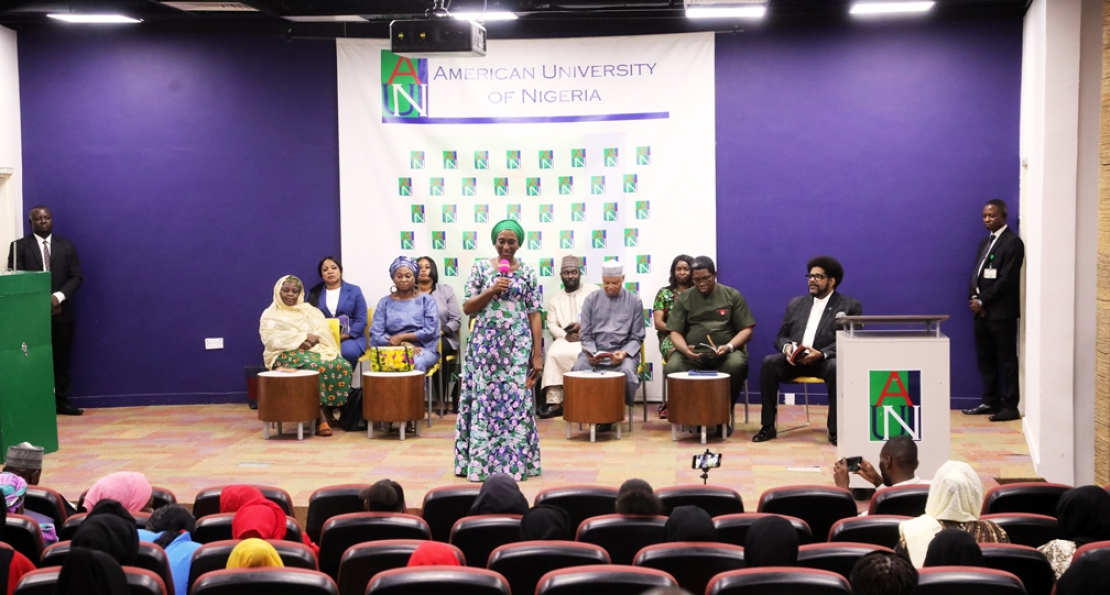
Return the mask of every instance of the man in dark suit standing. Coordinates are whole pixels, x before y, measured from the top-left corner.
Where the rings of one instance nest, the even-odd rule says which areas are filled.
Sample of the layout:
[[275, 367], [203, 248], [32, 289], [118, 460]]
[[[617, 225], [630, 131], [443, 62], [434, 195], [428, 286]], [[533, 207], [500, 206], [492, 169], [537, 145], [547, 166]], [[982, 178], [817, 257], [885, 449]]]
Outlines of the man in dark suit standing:
[[860, 301], [836, 292], [843, 279], [843, 268], [837, 260], [829, 256], [817, 256], [807, 263], [808, 294], [794, 298], [788, 304], [782, 325], [775, 342], [777, 353], [764, 358], [760, 375], [760, 385], [762, 404], [762, 428], [753, 438], [754, 443], [773, 439], [778, 435], [775, 426], [779, 386], [781, 382], [803, 376], [817, 376], [825, 381], [829, 393], [828, 438], [833, 444], [837, 444], [836, 401], [837, 376], [836, 371], [836, 319], [846, 315], [851, 316], [863, 314]]
[[55, 387], [56, 413], [63, 415], [81, 415], [84, 411], [71, 405], [68, 399], [70, 354], [73, 340], [75, 319], [72, 299], [83, 282], [80, 263], [73, 243], [52, 234], [53, 220], [51, 210], [43, 206], [37, 206], [31, 209], [29, 217], [33, 234], [17, 241], [14, 252], [8, 256], [8, 268], [31, 271], [48, 271], [51, 275], [51, 322]]
[[1020, 273], [1024, 258], [1024, 243], [1016, 233], [1006, 225], [1007, 207], [1004, 201], [996, 199], [987, 202], [982, 211], [983, 224], [991, 233], [979, 243], [975, 268], [971, 277], [969, 292], [969, 306], [974, 317], [974, 333], [978, 365], [985, 387], [981, 404], [974, 408], [962, 410], [967, 415], [990, 415], [990, 421], [1006, 421], [1020, 419], [1019, 404], [1017, 337], [1020, 312]]

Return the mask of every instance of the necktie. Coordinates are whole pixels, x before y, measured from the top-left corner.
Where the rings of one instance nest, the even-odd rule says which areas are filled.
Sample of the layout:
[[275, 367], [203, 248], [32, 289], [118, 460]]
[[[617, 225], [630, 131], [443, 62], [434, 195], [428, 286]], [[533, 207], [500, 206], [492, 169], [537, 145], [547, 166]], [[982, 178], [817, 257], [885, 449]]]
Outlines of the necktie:
[[979, 259], [973, 279], [976, 283], [981, 273], [984, 265], [996, 238], [996, 235], [992, 233], [989, 237], [982, 252], [979, 257]]
[[43, 249], [44, 271], [50, 271], [50, 264], [51, 256], [48, 242], [45, 239], [43, 242]]

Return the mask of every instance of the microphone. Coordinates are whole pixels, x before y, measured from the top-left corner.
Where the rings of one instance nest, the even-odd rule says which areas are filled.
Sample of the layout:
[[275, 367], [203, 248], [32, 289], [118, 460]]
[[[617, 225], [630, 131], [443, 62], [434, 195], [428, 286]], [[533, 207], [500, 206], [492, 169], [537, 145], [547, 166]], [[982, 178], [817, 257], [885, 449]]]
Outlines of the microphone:
[[507, 277], [511, 269], [510, 264], [508, 260], [502, 259], [499, 264], [499, 277]]

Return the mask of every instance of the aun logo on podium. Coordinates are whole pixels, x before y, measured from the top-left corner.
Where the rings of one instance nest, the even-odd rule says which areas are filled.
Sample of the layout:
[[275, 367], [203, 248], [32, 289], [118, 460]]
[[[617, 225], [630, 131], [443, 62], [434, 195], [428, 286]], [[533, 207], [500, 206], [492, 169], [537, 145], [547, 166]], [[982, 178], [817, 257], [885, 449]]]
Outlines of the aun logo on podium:
[[886, 441], [897, 436], [907, 436], [916, 441], [922, 440], [921, 389], [921, 370], [871, 370], [869, 381], [869, 441], [874, 442]]

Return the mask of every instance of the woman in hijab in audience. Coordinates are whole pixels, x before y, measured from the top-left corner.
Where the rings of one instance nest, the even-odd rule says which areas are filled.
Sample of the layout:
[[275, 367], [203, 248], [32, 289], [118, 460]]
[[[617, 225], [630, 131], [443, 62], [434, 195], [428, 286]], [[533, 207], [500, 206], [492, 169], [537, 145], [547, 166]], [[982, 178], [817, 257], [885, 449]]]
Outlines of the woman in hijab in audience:
[[923, 567], [930, 542], [943, 529], [958, 529], [969, 533], [977, 543], [1009, 543], [1009, 539], [1004, 530], [993, 522], [978, 520], [983, 500], [982, 486], [979, 477], [968, 464], [956, 461], [948, 461], [939, 468], [930, 486], [924, 515], [899, 523], [900, 541], [896, 551], [906, 552], [915, 568]]
[[1055, 595], [1110, 595], [1110, 550], [1096, 550], [1085, 554], [1073, 562], [1056, 583]]
[[795, 566], [797, 562], [799, 543], [797, 532], [789, 521], [779, 516], [768, 516], [756, 520], [751, 526], [746, 534], [744, 543], [745, 557], [745, 564], [747, 568], [778, 566]]
[[19, 514], [30, 517], [39, 525], [44, 545], [50, 545], [58, 541], [55, 525], [52, 518], [24, 509], [24, 501], [28, 485], [25, 479], [19, 475], [8, 472], [0, 473], [0, 493], [4, 497], [6, 511], [13, 514]]
[[[22, 554], [8, 548], [0, 548], [0, 587], [4, 588], [7, 595], [11, 594], [22, 577], [27, 573], [35, 569], [34, 564]], [[0, 540], [3, 539], [6, 525], [7, 511], [6, 507], [0, 506]]]
[[[264, 498], [244, 503], [236, 513], [232, 521], [232, 527], [233, 539], [240, 540], [250, 538], [257, 538], [265, 540], [275, 539], [282, 540], [286, 539], [287, 531], [287, 516], [282, 508], [273, 502]], [[302, 542], [318, 554], [320, 549], [311, 540], [307, 534], [302, 534]]]
[[115, 501], [101, 500], [80, 524], [71, 541], [71, 547], [75, 548], [82, 547], [103, 552], [111, 556], [121, 565], [127, 566], [133, 565], [138, 554], [139, 546], [138, 532], [133, 518]]
[[1057, 518], [1060, 529], [1061, 539], [1051, 541], [1037, 548], [1047, 557], [1059, 579], [1068, 567], [1076, 550], [1083, 545], [1097, 541], [1110, 540], [1110, 493], [1098, 486], [1091, 485], [1073, 488], [1062, 495], [1057, 507]]
[[249, 538], [240, 542], [232, 551], [229, 556], [226, 568], [230, 569], [239, 568], [251, 568], [284, 567], [284, 563], [276, 549], [269, 542], [256, 538]]
[[665, 542], [717, 542], [717, 532], [712, 519], [706, 511], [696, 506], [681, 506], [674, 508], [664, 527]]
[[202, 546], [192, 540], [191, 533], [195, 528], [195, 518], [186, 508], [178, 504], [170, 504], [157, 509], [151, 515], [147, 523], [147, 529], [138, 530], [140, 540], [156, 544], [164, 549], [167, 556], [174, 582], [175, 593], [186, 594], [188, 589], [188, 579], [193, 553]]
[[125, 574], [120, 565], [113, 557], [102, 552], [80, 547], [72, 547], [66, 556], [60, 570], [54, 592], [55, 595], [129, 595], [129, 588]]
[[105, 498], [120, 503], [129, 513], [151, 511], [152, 499], [152, 487], [144, 475], [140, 473], [130, 472], [116, 472], [102, 478], [92, 485], [84, 497], [83, 502], [84, 509], [88, 511], [93, 510], [97, 503]]
[[652, 486], [642, 479], [629, 479], [622, 484], [618, 492], [615, 507], [616, 514], [637, 515], [658, 515], [662, 513], [662, 504], [654, 493]]
[[387, 512], [406, 513], [406, 508], [403, 490], [400, 485], [389, 479], [383, 479], [362, 491], [359, 495], [363, 502], [365, 510], [372, 512]]
[[529, 508], [528, 502], [511, 475], [498, 473], [490, 475], [483, 485], [469, 512], [470, 516], [485, 514], [517, 514], [522, 515], [527, 512]]
[[556, 506], [541, 504], [535, 506], [526, 512], [521, 519], [520, 528], [521, 541], [542, 540], [565, 540], [570, 541], [575, 539], [576, 528], [571, 526], [571, 519], [565, 509]]
[[984, 567], [985, 563], [981, 548], [970, 534], [958, 529], [944, 529], [935, 535], [928, 547], [923, 567], [948, 566], [965, 566]]
[[257, 488], [251, 485], [239, 484], [224, 487], [220, 494], [220, 513], [232, 513], [236, 512], [245, 505], [252, 502], [266, 499], [263, 493]]
[[417, 547], [411, 555], [406, 567], [425, 566], [461, 566], [454, 547], [440, 542], [430, 541], [426, 541]]

